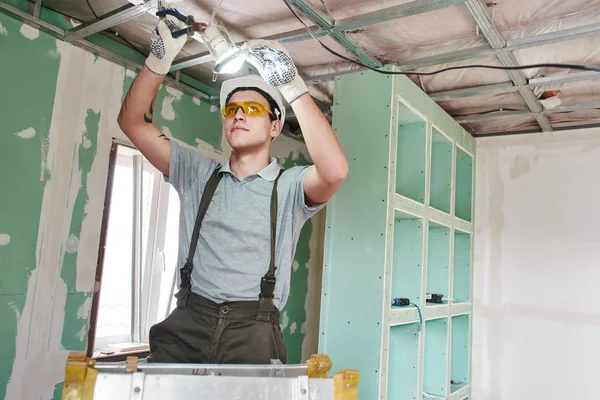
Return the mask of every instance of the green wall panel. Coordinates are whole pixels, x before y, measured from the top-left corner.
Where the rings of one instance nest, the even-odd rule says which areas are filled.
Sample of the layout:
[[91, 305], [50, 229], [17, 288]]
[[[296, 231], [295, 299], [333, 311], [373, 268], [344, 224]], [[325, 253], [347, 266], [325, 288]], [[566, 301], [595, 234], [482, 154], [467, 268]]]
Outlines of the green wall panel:
[[391, 81], [390, 77], [370, 72], [362, 72], [336, 78], [333, 125], [350, 164], [350, 173], [343, 185], [328, 205], [326, 235], [319, 351], [327, 353], [334, 363], [334, 369], [345, 368], [358, 368], [361, 374], [359, 389], [359, 398], [376, 399], [379, 386], [382, 325], [382, 312], [385, 266], [386, 217], [388, 202], [388, 173]]
[[[155, 103], [153, 121], [158, 128], [167, 127], [175, 137], [193, 146], [197, 145], [196, 139], [201, 138], [205, 142], [211, 145], [215, 150], [219, 152], [223, 151], [221, 143], [222, 135], [222, 128], [221, 117], [217, 109], [211, 112], [211, 108], [206, 102], [195, 103], [191, 96], [185, 95], [180, 92], [162, 85], [157, 95]], [[161, 112], [165, 99], [170, 102], [173, 110], [174, 119], [170, 112], [165, 115]]]
[[396, 192], [399, 194], [424, 204], [425, 194], [425, 175], [426, 153], [426, 126], [425, 122], [415, 122], [403, 123], [401, 120], [398, 127], [398, 146], [396, 168]]
[[446, 213], [450, 213], [451, 199], [452, 165], [452, 142], [439, 132], [437, 129], [433, 128], [432, 132], [431, 155], [431, 169], [430, 192], [430, 206]]
[[446, 396], [447, 349], [448, 319], [443, 317], [442, 319], [430, 320], [425, 323], [424, 370], [423, 391], [430, 394], [434, 394], [440, 396]]
[[[305, 307], [308, 290], [308, 263], [311, 257], [310, 240], [314, 231], [312, 221], [308, 220], [303, 227], [300, 233], [296, 250], [294, 261], [298, 263], [298, 268], [291, 271], [290, 292], [288, 299], [285, 306], [281, 311], [281, 319], [280, 324], [284, 326], [283, 331], [283, 338], [288, 350], [288, 363], [300, 363], [307, 360], [302, 360], [302, 346], [306, 336], [306, 332], [302, 330], [302, 326], [307, 320], [307, 312]], [[301, 152], [296, 159], [292, 152], [281, 164], [285, 168], [290, 168], [297, 165], [310, 165], [309, 161]], [[287, 324], [285, 323], [284, 312], [287, 319]]]
[[[88, 174], [90, 173], [96, 154], [100, 114], [88, 109], [85, 121], [85, 129], [82, 142], [78, 144], [77, 150], [78, 154], [77, 160], [78, 168], [81, 173], [81, 184], [72, 213], [69, 237], [80, 238], [82, 225], [86, 215], [86, 207], [89, 197], [87, 190], [88, 184]], [[78, 252], [65, 253], [61, 273], [61, 278], [66, 282], [68, 293], [72, 293], [76, 292], [77, 258]]]
[[[22, 24], [0, 13], [0, 21], [6, 34], [0, 36], [0, 74], [4, 77], [0, 86], [0, 120], [2, 124], [0, 130], [0, 180], [3, 186], [0, 214], [0, 234], [10, 234], [10, 243], [6, 246], [0, 246], [0, 270], [5, 271], [0, 278], [0, 294], [25, 294], [29, 274], [36, 266], [35, 254], [36, 250], [40, 210], [45, 181], [49, 176], [41, 171], [43, 155], [46, 150], [55, 94], [55, 88], [60, 58], [49, 54], [56, 49], [55, 40], [43, 35], [32, 41], [19, 33]], [[18, 265], [24, 267], [14, 268]]]
[[88, 323], [87, 316], [83, 318], [79, 318], [80, 310], [86, 301], [90, 302], [92, 301], [87, 299], [91, 296], [85, 293], [68, 293], [65, 306], [64, 324], [62, 338], [62, 346], [66, 349], [74, 351], [85, 351], [86, 349], [88, 329]]
[[45, 182], [50, 177], [42, 165], [47, 146], [60, 59], [56, 54], [55, 40], [42, 34], [32, 41], [20, 33], [22, 24], [0, 13], [0, 21], [3, 33], [0, 37], [0, 73], [3, 77], [0, 84], [0, 178], [4, 189], [0, 201], [0, 233], [11, 236], [8, 244], [0, 246], [0, 307], [2, 349], [0, 353], [0, 398], [4, 398], [7, 384], [12, 371], [15, 354], [15, 339], [18, 317], [22, 314], [25, 301], [28, 281], [32, 270], [36, 268], [36, 252], [40, 212]]
[[454, 278], [453, 297], [456, 301], [463, 302], [467, 302], [471, 300], [470, 292], [471, 294], [471, 237], [469, 234], [455, 230], [454, 243]]
[[472, 213], [472, 205], [473, 161], [472, 157], [460, 149], [457, 149], [456, 162], [456, 185], [455, 208], [455, 215], [458, 217], [467, 221], [471, 221]]
[[388, 381], [388, 399], [401, 400], [413, 400], [418, 399], [418, 389], [419, 345], [419, 324], [409, 324], [405, 325], [393, 326], [390, 328], [389, 349], [388, 375], [393, 378]]
[[466, 385], [469, 381], [469, 346], [470, 338], [469, 334], [470, 328], [468, 315], [460, 315], [452, 318], [452, 330], [451, 365], [451, 392], [454, 392]]
[[421, 285], [423, 269], [423, 220], [415, 218], [405, 218], [409, 216], [403, 214], [397, 213], [394, 229], [393, 265], [392, 274], [392, 287], [391, 298], [409, 298], [411, 302], [421, 305]]
[[[427, 293], [443, 294], [447, 298], [449, 294], [449, 275], [450, 253], [450, 228], [432, 223], [430, 223], [429, 229], [427, 271], [427, 281], [426, 283]], [[428, 305], [435, 305], [435, 303], [428, 303]]]

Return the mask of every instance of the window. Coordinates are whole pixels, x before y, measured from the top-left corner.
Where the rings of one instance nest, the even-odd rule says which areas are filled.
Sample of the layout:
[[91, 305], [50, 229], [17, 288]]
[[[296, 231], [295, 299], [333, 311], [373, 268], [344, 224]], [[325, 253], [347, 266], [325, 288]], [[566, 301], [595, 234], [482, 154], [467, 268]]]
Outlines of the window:
[[171, 185], [165, 182], [161, 173], [152, 166], [137, 149], [115, 144], [112, 150], [106, 199], [105, 216], [103, 222], [96, 284], [100, 289], [93, 301], [88, 354], [97, 357], [108, 355], [147, 350], [148, 336], [150, 327], [165, 318], [174, 308], [173, 294], [176, 287], [179, 205], [178, 195]]

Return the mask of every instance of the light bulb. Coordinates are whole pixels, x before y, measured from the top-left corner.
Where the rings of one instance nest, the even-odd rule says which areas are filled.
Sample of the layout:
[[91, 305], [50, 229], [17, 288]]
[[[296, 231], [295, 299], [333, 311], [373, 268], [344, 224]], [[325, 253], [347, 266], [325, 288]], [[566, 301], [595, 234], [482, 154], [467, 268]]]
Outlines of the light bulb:
[[217, 74], [222, 73], [235, 73], [241, 68], [247, 56], [247, 51], [235, 45], [230, 38], [228, 33], [224, 27], [220, 24], [207, 27], [201, 36], [209, 51], [215, 60], [215, 65], [213, 72]]

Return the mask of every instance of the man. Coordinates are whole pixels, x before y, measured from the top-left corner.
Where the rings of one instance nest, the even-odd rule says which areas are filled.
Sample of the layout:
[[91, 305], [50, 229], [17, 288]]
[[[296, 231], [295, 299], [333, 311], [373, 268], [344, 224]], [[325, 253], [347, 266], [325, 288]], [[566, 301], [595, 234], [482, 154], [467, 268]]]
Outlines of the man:
[[[150, 362], [235, 363], [267, 364], [276, 359], [287, 362], [287, 352], [279, 325], [279, 311], [285, 304], [290, 288], [290, 271], [300, 230], [307, 219], [320, 210], [341, 185], [348, 172], [348, 163], [330, 125], [313, 101], [287, 52], [275, 42], [251, 42], [252, 61], [261, 76], [251, 75], [223, 82], [220, 95], [224, 134], [231, 149], [230, 159], [222, 165], [193, 150], [183, 148], [160, 132], [152, 123], [153, 104], [158, 90], [175, 57], [186, 41], [186, 36], [173, 39], [170, 31], [179, 27], [179, 22], [167, 15], [167, 23], [161, 20], [151, 39], [151, 54], [129, 90], [118, 118], [119, 125], [132, 142], [178, 191], [181, 203], [178, 263], [180, 270], [177, 307], [167, 319], [153, 326], [150, 332]], [[280, 134], [284, 122], [285, 110], [282, 95], [291, 105], [297, 117], [314, 165], [282, 170], [270, 155], [271, 142]]]

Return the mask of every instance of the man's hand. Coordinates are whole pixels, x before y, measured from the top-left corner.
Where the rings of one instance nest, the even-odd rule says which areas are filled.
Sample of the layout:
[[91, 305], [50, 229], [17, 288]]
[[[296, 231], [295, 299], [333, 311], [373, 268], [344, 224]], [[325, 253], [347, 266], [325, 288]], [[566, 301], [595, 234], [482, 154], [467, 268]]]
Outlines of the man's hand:
[[258, 71], [262, 78], [269, 84], [277, 88], [282, 94], [290, 105], [301, 96], [308, 92], [307, 86], [298, 73], [295, 65], [289, 53], [277, 41], [257, 40], [250, 40], [247, 44], [249, 51], [248, 62], [252, 64]]
[[[167, 136], [157, 129], [153, 122], [154, 103], [158, 90], [171, 66], [172, 61], [179, 52], [187, 38], [187, 34], [174, 39], [170, 33], [186, 26], [176, 18], [168, 14], [160, 20], [150, 39], [150, 53], [144, 66], [129, 89], [118, 117], [118, 124], [126, 135], [136, 147], [160, 172], [168, 177], [170, 158], [170, 140]], [[159, 10], [175, 10], [159, 5]]]
[[349, 168], [347, 160], [331, 126], [314, 102], [311, 96], [302, 96], [308, 92], [306, 84], [300, 76], [290, 55], [277, 41], [254, 40], [247, 43], [249, 54], [248, 61], [254, 66], [265, 81], [279, 90], [292, 107], [299, 123], [305, 142], [314, 165], [309, 168], [304, 179], [304, 191], [307, 204], [319, 204], [328, 201], [339, 188], [347, 176]]
[[[153, 31], [150, 41], [150, 53], [144, 64], [153, 72], [159, 75], [165, 75], [169, 72], [172, 63], [174, 59], [181, 50], [187, 39], [187, 35], [183, 35], [177, 38], [172, 38], [172, 32], [180, 29], [185, 28], [185, 24], [169, 14], [160, 19], [158, 25]], [[170, 8], [159, 5], [159, 11]]]

